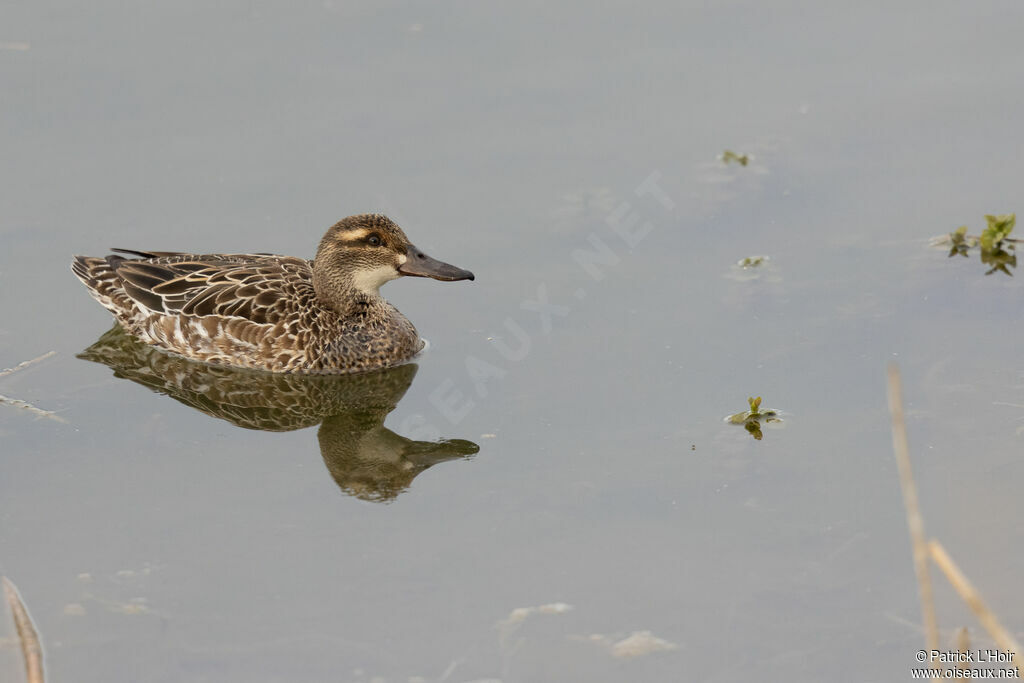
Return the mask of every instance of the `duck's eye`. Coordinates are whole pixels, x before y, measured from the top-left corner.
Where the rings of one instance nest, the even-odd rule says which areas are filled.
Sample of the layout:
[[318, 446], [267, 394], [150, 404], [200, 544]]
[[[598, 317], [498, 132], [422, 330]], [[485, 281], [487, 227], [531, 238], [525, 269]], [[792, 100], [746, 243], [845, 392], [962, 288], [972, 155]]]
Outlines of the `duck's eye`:
[[369, 236], [366, 241], [369, 245], [374, 246], [380, 246], [382, 242], [380, 237], [374, 234]]

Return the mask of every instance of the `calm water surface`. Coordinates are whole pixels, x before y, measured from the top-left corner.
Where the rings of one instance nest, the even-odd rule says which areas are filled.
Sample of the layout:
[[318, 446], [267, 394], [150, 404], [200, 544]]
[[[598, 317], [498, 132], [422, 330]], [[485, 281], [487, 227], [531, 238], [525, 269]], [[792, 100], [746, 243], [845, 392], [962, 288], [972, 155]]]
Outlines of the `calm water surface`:
[[[840, 8], [801, 3], [509, 6], [327, 3], [8, 3], [0, 9], [0, 237], [0, 367], [56, 350], [56, 356], [0, 380], [0, 393], [57, 413], [63, 423], [0, 405], [0, 572], [17, 582], [43, 637], [52, 681], [445, 681], [903, 681], [922, 642], [911, 557], [889, 438], [883, 367], [896, 359], [904, 374], [911, 445], [928, 531], [943, 542], [1013, 632], [1022, 633], [1024, 390], [1020, 277], [986, 276], [977, 256], [950, 260], [927, 240], [965, 223], [977, 232], [986, 213], [1024, 212], [1020, 113], [1024, 108], [1024, 10], [1019, 3], [868, 3]], [[473, 284], [401, 279], [382, 290], [432, 343], [417, 365], [371, 386], [261, 386], [203, 377], [116, 341], [102, 363], [77, 358], [111, 323], [67, 269], [70, 256], [115, 247], [312, 254], [323, 230], [344, 214], [385, 211], [429, 254], [476, 272]], [[759, 440], [721, 420], [754, 394], [786, 415]], [[980, 644], [988, 643], [945, 582], [936, 582], [944, 642], [966, 623]], [[0, 641], [0, 680], [20, 680], [20, 652], [11, 640]], [[747, 255], [769, 255], [767, 267], [743, 273], [732, 265]], [[746, 168], [717, 160], [724, 148], [754, 155]], [[255, 402], [226, 412], [228, 389]], [[626, 651], [641, 640], [659, 652]]]

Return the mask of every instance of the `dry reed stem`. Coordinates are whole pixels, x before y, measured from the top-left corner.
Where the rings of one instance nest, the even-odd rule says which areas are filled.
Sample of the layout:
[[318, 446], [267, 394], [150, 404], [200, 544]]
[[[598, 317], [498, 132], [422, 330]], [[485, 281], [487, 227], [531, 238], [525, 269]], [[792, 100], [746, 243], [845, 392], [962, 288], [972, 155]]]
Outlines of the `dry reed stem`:
[[1019, 654], [1023, 652], [1020, 645], [1015, 639], [1000, 623], [994, 613], [990, 610], [974, 587], [961, 571], [939, 542], [934, 539], [928, 543], [928, 550], [932, 559], [944, 574], [960, 596], [968, 605], [989, 634], [1003, 650]]
[[[967, 627], [960, 627], [956, 633], [956, 644], [959, 652], [966, 655], [970, 650], [970, 640]], [[968, 666], [968, 660], [966, 656], [957, 662], [956, 668], [960, 670], [966, 670]]]
[[939, 634], [934, 606], [934, 602], [928, 562], [929, 553], [924, 530], [924, 524], [919, 510], [916, 486], [913, 478], [907, 441], [902, 399], [901, 381], [898, 367], [894, 364], [890, 364], [887, 371], [888, 379], [888, 398], [892, 427], [893, 447], [898, 466], [900, 483], [904, 501], [908, 527], [912, 543], [914, 565], [919, 588], [919, 594], [927, 646], [928, 650], [939, 650]]
[[44, 683], [42, 648], [35, 627], [27, 610], [14, 584], [7, 577], [2, 577], [3, 589], [12, 614], [18, 636], [20, 640], [26, 669], [27, 683]]

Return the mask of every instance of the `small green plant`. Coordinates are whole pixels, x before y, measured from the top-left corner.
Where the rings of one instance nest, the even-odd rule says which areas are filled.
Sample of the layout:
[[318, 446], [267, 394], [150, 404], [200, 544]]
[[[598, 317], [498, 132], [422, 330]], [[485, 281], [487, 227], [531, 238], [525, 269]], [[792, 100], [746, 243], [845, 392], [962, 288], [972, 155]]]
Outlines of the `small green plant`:
[[752, 256], [741, 259], [736, 263], [739, 267], [744, 269], [755, 268], [764, 264], [769, 260], [769, 256]]
[[1011, 269], [1017, 266], [1015, 247], [1022, 240], [1010, 237], [1015, 225], [1015, 214], [1006, 214], [1002, 215], [986, 215], [987, 226], [979, 236], [969, 235], [967, 226], [962, 226], [947, 235], [937, 239], [933, 243], [938, 246], [950, 246], [949, 257], [959, 255], [967, 258], [970, 250], [979, 248], [982, 263], [991, 267], [985, 274], [990, 275], [998, 271], [1012, 277]]
[[764, 437], [761, 428], [762, 422], [766, 424], [776, 422], [781, 422], [779, 411], [772, 409], [761, 410], [762, 397], [748, 397], [749, 410], [734, 414], [726, 417], [725, 421], [731, 424], [742, 424], [755, 440], [760, 440]]
[[1002, 244], [1009, 236], [1015, 225], [1015, 214], [1006, 214], [1004, 215], [986, 215], [985, 217], [988, 224], [980, 238], [980, 244], [983, 249], [992, 249], [999, 248]]
[[955, 255], [968, 256], [968, 249], [978, 246], [978, 238], [967, 236], [967, 226], [962, 226], [948, 235], [951, 248], [949, 258]]
[[749, 155], [745, 154], [740, 155], [733, 151], [727, 149], [719, 157], [726, 165], [734, 161], [738, 163], [742, 166], [747, 166], [751, 158]]

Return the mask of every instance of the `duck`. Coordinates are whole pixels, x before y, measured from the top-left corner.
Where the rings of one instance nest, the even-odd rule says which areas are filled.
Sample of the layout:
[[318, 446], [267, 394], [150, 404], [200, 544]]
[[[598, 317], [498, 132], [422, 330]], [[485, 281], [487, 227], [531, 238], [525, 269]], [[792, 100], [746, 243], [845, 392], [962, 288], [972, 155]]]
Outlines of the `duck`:
[[432, 258], [413, 245], [395, 222], [383, 214], [359, 214], [342, 219], [326, 230], [313, 260], [264, 253], [206, 254], [116, 249], [106, 257], [73, 256], [71, 269], [92, 295], [130, 335], [165, 352], [200, 362], [280, 373], [345, 374], [371, 371], [403, 364], [421, 352], [426, 344], [410, 321], [379, 294], [381, 285], [403, 276], [424, 277], [442, 281], [475, 280], [474, 273]]

